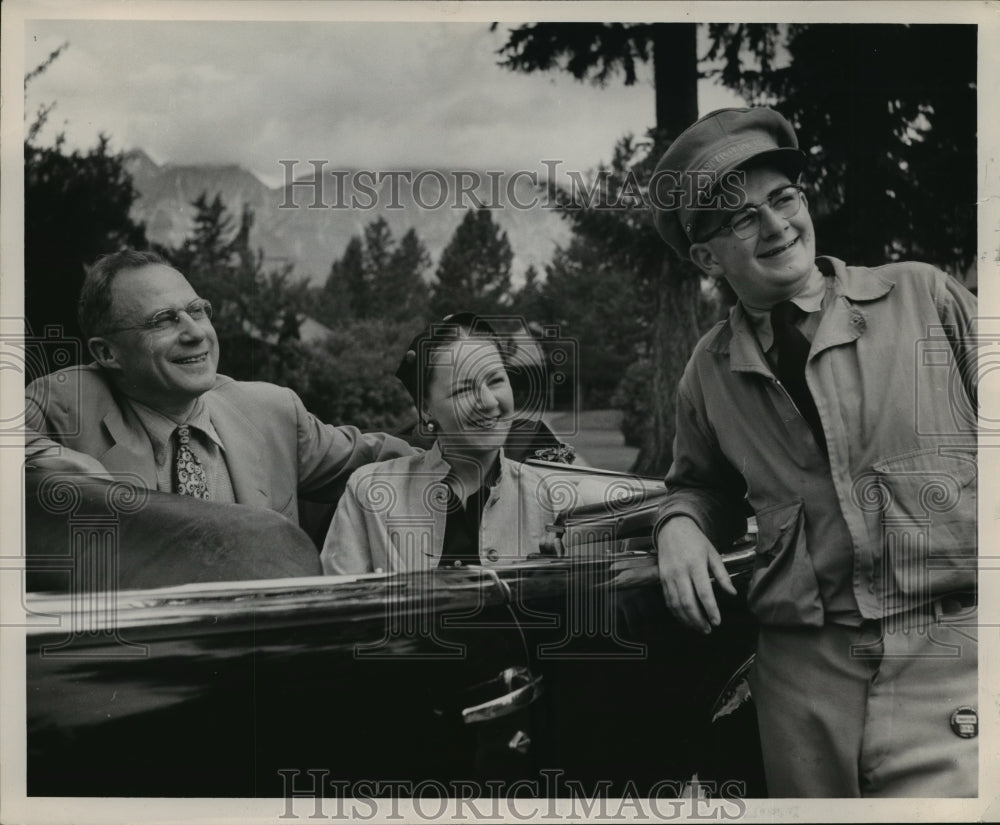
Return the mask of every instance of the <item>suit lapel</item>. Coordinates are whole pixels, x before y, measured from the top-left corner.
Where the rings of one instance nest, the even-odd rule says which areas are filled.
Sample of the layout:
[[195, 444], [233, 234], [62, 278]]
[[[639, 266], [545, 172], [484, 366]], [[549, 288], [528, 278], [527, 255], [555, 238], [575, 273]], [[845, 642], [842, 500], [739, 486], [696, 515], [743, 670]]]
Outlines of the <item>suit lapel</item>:
[[225, 458], [237, 503], [273, 509], [264, 463], [264, 446], [262, 433], [241, 413], [237, 407], [215, 392], [209, 392], [204, 396], [212, 423], [225, 448]]
[[130, 419], [127, 423], [119, 408], [115, 407], [104, 416], [103, 423], [113, 443], [105, 453], [97, 457], [111, 473], [129, 473], [140, 476], [145, 486], [149, 489], [156, 490], [158, 485], [152, 446], [144, 428], [136, 416], [128, 409], [125, 414]]

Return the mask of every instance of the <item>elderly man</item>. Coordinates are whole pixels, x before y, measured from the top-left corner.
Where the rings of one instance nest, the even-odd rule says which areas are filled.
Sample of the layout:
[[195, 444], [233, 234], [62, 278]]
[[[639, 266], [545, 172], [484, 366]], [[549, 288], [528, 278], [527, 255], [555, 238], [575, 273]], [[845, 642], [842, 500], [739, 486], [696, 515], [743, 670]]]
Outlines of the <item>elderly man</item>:
[[926, 264], [898, 263], [868, 269], [817, 255], [809, 205], [798, 178], [805, 162], [791, 125], [773, 109], [724, 109], [705, 116], [682, 133], [661, 158], [651, 183], [655, 223], [662, 237], [709, 276], [726, 278], [740, 302], [698, 343], [680, 382], [674, 459], [656, 529], [661, 578], [668, 607], [677, 618], [705, 634], [721, 620], [711, 581], [734, 592], [719, 553], [741, 529], [746, 506], [754, 512], [758, 528], [757, 557], [746, 598], [760, 623], [758, 651], [750, 683], [758, 714], [769, 793], [773, 796], [971, 796], [977, 792], [977, 664], [975, 586], [976, 525], [975, 300], [956, 280]]
[[212, 306], [197, 295], [185, 277], [155, 253], [126, 250], [100, 258], [87, 273], [80, 297], [79, 319], [95, 363], [58, 371], [32, 382], [26, 390], [26, 422], [38, 434], [26, 440], [28, 467], [76, 470], [96, 474], [125, 472], [140, 477], [148, 489], [273, 510], [296, 522], [299, 497], [320, 501], [335, 500], [348, 474], [360, 465], [414, 453], [404, 441], [382, 434], [363, 434], [354, 427], [325, 425], [308, 413], [294, 391], [266, 383], [240, 382], [217, 374], [218, 340], [211, 321]]

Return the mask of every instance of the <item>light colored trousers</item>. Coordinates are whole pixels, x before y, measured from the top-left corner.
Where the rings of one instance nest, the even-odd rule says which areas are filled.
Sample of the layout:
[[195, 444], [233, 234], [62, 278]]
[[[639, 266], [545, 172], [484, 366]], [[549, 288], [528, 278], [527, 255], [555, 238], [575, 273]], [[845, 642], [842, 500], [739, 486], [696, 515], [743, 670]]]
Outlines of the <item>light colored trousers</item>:
[[750, 685], [757, 710], [769, 797], [976, 797], [978, 778], [978, 737], [962, 738], [953, 731], [952, 714], [961, 707], [978, 708], [978, 658], [977, 611], [974, 606], [943, 615], [939, 602], [929, 608], [878, 621], [870, 621], [858, 628], [830, 625], [818, 629], [762, 627]]

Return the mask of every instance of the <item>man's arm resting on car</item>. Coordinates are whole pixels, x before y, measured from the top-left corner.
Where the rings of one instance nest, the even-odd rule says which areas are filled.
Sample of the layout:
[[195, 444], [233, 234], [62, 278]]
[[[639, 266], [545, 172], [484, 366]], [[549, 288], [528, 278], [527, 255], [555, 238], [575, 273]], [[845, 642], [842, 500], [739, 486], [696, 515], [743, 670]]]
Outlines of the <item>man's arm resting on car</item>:
[[31, 470], [57, 471], [86, 474], [105, 479], [111, 478], [110, 473], [100, 461], [89, 454], [68, 448], [44, 436], [30, 434], [26, 437], [25, 452], [25, 468]]
[[712, 575], [721, 587], [732, 595], [736, 593], [721, 556], [694, 520], [687, 516], [677, 515], [666, 520], [658, 529], [656, 539], [660, 579], [668, 609], [681, 622], [694, 629], [706, 634], [721, 623], [721, 617], [713, 591], [711, 579]]

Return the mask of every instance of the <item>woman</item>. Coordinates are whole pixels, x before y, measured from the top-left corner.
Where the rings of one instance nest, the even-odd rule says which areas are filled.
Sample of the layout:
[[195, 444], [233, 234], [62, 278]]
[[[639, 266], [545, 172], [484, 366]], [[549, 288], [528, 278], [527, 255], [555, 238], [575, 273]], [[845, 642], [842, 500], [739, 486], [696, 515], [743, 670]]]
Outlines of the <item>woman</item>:
[[434, 436], [434, 444], [423, 454], [364, 466], [352, 475], [329, 528], [321, 555], [324, 573], [400, 572], [446, 566], [510, 562], [538, 551], [547, 524], [555, 520], [552, 489], [539, 469], [509, 460], [502, 451], [514, 417], [513, 396], [500, 344], [489, 326], [470, 313], [453, 315], [414, 338], [395, 373], [410, 394], [419, 413], [421, 432]]

